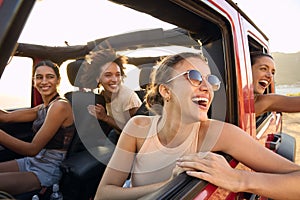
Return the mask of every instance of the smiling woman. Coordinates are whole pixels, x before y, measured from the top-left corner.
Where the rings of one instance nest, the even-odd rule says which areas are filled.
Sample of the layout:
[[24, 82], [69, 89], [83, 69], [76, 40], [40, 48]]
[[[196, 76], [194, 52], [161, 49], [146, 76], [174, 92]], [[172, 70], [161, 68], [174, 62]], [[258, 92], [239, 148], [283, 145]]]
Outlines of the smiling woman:
[[[286, 138], [287, 134], [281, 134], [281, 114], [269, 113], [262, 118], [260, 125], [256, 126], [250, 55], [251, 51], [269, 52], [268, 37], [231, 1], [209, 1], [114, 0], [90, 0], [84, 1], [62, 0], [45, 0], [36, 2], [17, 44], [16, 38], [8, 37], [16, 51], [6, 51], [7, 55], [14, 55], [11, 63], [21, 57], [31, 61], [14, 65], [15, 73], [7, 73], [11, 66], [0, 63], [0, 67], [5, 70], [1, 78], [1, 88], [9, 93], [8, 87], [22, 98], [29, 98], [25, 105], [10, 108], [12, 112], [25, 107], [30, 109], [41, 104], [51, 84], [40, 82], [35, 89], [31, 79], [34, 65], [42, 60], [51, 60], [59, 65], [61, 74], [60, 87], [60, 95], [72, 90], [68, 99], [71, 104], [76, 127], [76, 133], [66, 160], [60, 165], [64, 177], [59, 182], [65, 199], [80, 200], [94, 199], [97, 187], [104, 171], [112, 157], [112, 153], [115, 147], [107, 138], [111, 129], [107, 130], [103, 123], [106, 119], [117, 120], [116, 116], [121, 113], [125, 113], [122, 128], [127, 126], [126, 120], [135, 118], [129, 126], [137, 133], [136, 138], [126, 135], [127, 129], [119, 135], [127, 138], [116, 145], [128, 145], [131, 160], [135, 156], [142, 161], [143, 152], [156, 147], [165, 151], [164, 156], [170, 155], [170, 159], [166, 159], [162, 156], [155, 156], [157, 166], [152, 167], [153, 162], [136, 167], [137, 172], [146, 170], [145, 175], [154, 174], [162, 168], [162, 163], [171, 166], [166, 166], [168, 173], [162, 173], [165, 177], [149, 176], [149, 183], [161, 179], [167, 179], [179, 158], [178, 154], [189, 153], [195, 146], [202, 151], [215, 151], [206, 158], [218, 157], [228, 169], [235, 168], [239, 161], [250, 167], [248, 171], [262, 171], [258, 166], [268, 166], [269, 173], [287, 172], [287, 166], [295, 166], [274, 153], [275, 152], [293, 161], [293, 145], [280, 141], [273, 151], [264, 151], [267, 136], [270, 132]], [[162, 194], [170, 194], [175, 187], [180, 189], [174, 193], [181, 199], [185, 197], [189, 199], [212, 195], [218, 187], [211, 185], [219, 182], [206, 182], [201, 179], [189, 177], [184, 173]], [[127, 58], [126, 78], [121, 78], [122, 71], [120, 65], [109, 62], [93, 66], [85, 64], [92, 60], [86, 59], [91, 53], [109, 51]], [[0, 129], [8, 130], [22, 141], [32, 141], [32, 121], [24, 124], [16, 123], [0, 123]], [[152, 75], [156, 74], [162, 62], [175, 55], [196, 55], [180, 61], [168, 75], [163, 69], [159, 71], [161, 76], [155, 76], [167, 82], [155, 82]], [[163, 131], [153, 135], [149, 143], [143, 143], [143, 127], [147, 127], [147, 122], [140, 119], [156, 119], [159, 126], [153, 125]], [[165, 127], [160, 116], [148, 110], [145, 97], [148, 88], [153, 89], [153, 110], [162, 111], [164, 119], [171, 119]], [[0, 153], [0, 161], [16, 159], [23, 155], [12, 155], [4, 145]], [[93, 88], [78, 81], [87, 71], [92, 72], [90, 80], [94, 82]], [[122, 173], [120, 179], [103, 178], [122, 187], [129, 174]], [[232, 136], [221, 139], [217, 136], [222, 132], [213, 128], [237, 127], [232, 131], [223, 131]], [[141, 104], [140, 99], [144, 103], [137, 109], [141, 111], [139, 116], [133, 116], [131, 112], [131, 102], [138, 102], [134, 109]], [[212, 136], [205, 140], [205, 120], [221, 125], [207, 127]], [[255, 148], [240, 143], [241, 139], [248, 141], [256, 140], [263, 145]], [[143, 182], [142, 174], [132, 174], [132, 185], [139, 185]], [[274, 162], [263, 163], [274, 159], [284, 164], [273, 172]], [[133, 90], [122, 95], [121, 84]], [[1, 27], [0, 32], [15, 33], [13, 29]], [[197, 144], [189, 145], [191, 138], [200, 139]], [[101, 68], [104, 73], [88, 71], [92, 68]], [[26, 95], [15, 90], [26, 86]], [[8, 15], [5, 9], [0, 5], [0, 15]], [[215, 143], [217, 139], [224, 141], [225, 148]], [[226, 199], [237, 199], [238, 195], [231, 193]], [[109, 116], [101, 115], [105, 109], [111, 109]], [[136, 141], [138, 149], [128, 143], [131, 139]], [[121, 105], [129, 97], [134, 97], [134, 101]], [[285, 194], [284, 188], [276, 188], [275, 192]], [[62, 114], [55, 114], [52, 121], [56, 121]], [[68, 77], [72, 83], [77, 88], [69, 87]], [[4, 83], [5, 79], [16, 81], [8, 84]], [[126, 190], [136, 195], [135, 188]], [[269, 86], [268, 93], [274, 92], [274, 88]], [[2, 1], [14, 5], [17, 1]], [[197, 59], [202, 54], [208, 60]], [[214, 154], [217, 150], [225, 151], [218, 155]], [[21, 13], [25, 10], [21, 8], [14, 12]], [[260, 193], [277, 199], [269, 193]], [[187, 188], [182, 189], [181, 183], [186, 184]], [[65, 65], [71, 73], [67, 75]], [[107, 55], [99, 60], [106, 61]], [[2, 44], [0, 39], [0, 49], [2, 54]], [[239, 151], [227, 151], [230, 149], [238, 149]], [[182, 125], [177, 133], [178, 124]], [[0, 22], [7, 18], [0, 17]], [[256, 183], [254, 187], [262, 188]], [[26, 68], [25, 74], [21, 68]], [[12, 87], [16, 82], [17, 88]], [[140, 100], [135, 97], [138, 93]], [[5, 74], [11, 76], [6, 79]], [[17, 73], [22, 76], [16, 78]], [[120, 159], [127, 159], [121, 155]], [[271, 80], [271, 86], [275, 83]], [[224, 160], [222, 154], [229, 163]], [[229, 179], [225, 177], [221, 181]]]
[[300, 112], [300, 97], [294, 96], [288, 96], [277, 94], [266, 94], [268, 88], [274, 81], [274, 77], [276, 69], [275, 64], [273, 57], [269, 54], [261, 52], [252, 52], [251, 55], [252, 72], [253, 80], [253, 84], [255, 96], [255, 107], [256, 117], [257, 117], [267, 112], [277, 111], [278, 112]]
[[[33, 63], [32, 59], [24, 57], [20, 57], [14, 56], [9, 63], [1, 77], [0, 82], [0, 104], [3, 109], [7, 109], [9, 110], [19, 108], [29, 108], [31, 105], [31, 87], [30, 87], [32, 80], [32, 67]], [[57, 90], [62, 94], [72, 91], [77, 90], [70, 83], [67, 77], [66, 68], [67, 64], [71, 62], [72, 60], [65, 62], [61, 65], [60, 69], [61, 77], [61, 82]], [[18, 71], [18, 73], [15, 72]]]

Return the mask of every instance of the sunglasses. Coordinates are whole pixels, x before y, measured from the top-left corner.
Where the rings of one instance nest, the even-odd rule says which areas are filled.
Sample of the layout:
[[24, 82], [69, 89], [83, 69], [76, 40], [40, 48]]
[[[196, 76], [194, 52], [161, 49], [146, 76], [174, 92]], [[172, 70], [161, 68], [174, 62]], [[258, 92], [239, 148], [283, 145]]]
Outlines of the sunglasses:
[[[195, 86], [200, 86], [203, 80], [203, 77], [199, 71], [195, 70], [189, 70], [187, 71], [177, 75], [176, 76], [172, 78], [165, 82], [168, 83], [181, 76], [187, 74], [187, 78], [192, 85]], [[212, 87], [213, 91], [215, 91], [219, 90], [221, 82], [217, 76], [213, 75], [208, 75], [205, 77], [207, 81]]]

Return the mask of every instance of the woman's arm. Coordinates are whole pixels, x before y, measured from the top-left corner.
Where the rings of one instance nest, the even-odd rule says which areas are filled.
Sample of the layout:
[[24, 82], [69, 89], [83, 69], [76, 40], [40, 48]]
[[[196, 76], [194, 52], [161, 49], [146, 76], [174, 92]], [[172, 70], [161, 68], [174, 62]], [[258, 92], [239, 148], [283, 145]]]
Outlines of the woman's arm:
[[132, 118], [136, 113], [138, 109], [139, 109], [142, 104], [142, 102], [136, 92], [132, 91], [132, 94], [130, 99], [128, 103], [129, 113]]
[[29, 156], [34, 156], [43, 149], [50, 140], [61, 126], [67, 126], [73, 124], [73, 116], [70, 104], [65, 101], [60, 100], [53, 103], [48, 110], [46, 118], [44, 123], [40, 129], [36, 134], [31, 142], [26, 142], [18, 139], [8, 134], [1, 130], [0, 133], [0, 144], [1, 144], [11, 150], [22, 155]]
[[[215, 150], [225, 152], [255, 171], [245, 171], [231, 168], [223, 156], [210, 152], [193, 155], [185, 156], [179, 160], [178, 165], [189, 171], [188, 174], [205, 180], [211, 183], [234, 192], [248, 192], [268, 197], [274, 199], [293, 199], [300, 196], [299, 183], [300, 185], [300, 166], [282, 157], [261, 145], [252, 138], [246, 133], [237, 127], [229, 124], [225, 124], [222, 132], [215, 146]], [[199, 170], [204, 172], [197, 172], [192, 170]]]
[[[136, 199], [157, 190], [160, 187], [168, 181], [155, 184], [137, 187], [125, 188], [121, 187], [123, 186], [131, 171], [135, 156], [135, 153], [138, 152], [142, 144], [143, 139], [138, 139], [138, 137], [143, 138], [146, 133], [135, 133], [131, 135], [125, 132], [122, 132], [115, 150], [113, 155], [102, 177], [101, 181], [99, 185], [96, 193], [95, 200], [106, 199]], [[127, 123], [134, 123], [134, 117]]]
[[100, 104], [95, 104], [97, 105], [89, 105], [87, 108], [89, 113], [93, 116], [99, 120], [100, 120], [106, 123], [110, 126], [119, 131], [120, 132], [122, 131], [118, 125], [117, 124], [115, 120], [111, 116], [107, 115], [105, 108]]
[[300, 112], [300, 96], [288, 96], [276, 94], [261, 94], [263, 95], [258, 95], [256, 100], [255, 103], [255, 111], [257, 115], [260, 115], [266, 112], [270, 111], [270, 112], [274, 111], [279, 112], [285, 112], [289, 113], [296, 112]]
[[6, 123], [11, 122], [30, 122], [36, 119], [37, 115], [37, 112], [40, 106], [39, 104], [38, 106], [37, 106], [33, 108], [23, 109], [12, 111], [11, 112], [0, 109], [0, 122]]
[[[135, 187], [125, 188], [122, 187], [125, 182], [126, 178], [128, 177], [128, 173], [118, 171], [108, 167], [106, 169], [101, 181], [98, 187], [96, 195], [94, 199], [95, 200], [113, 199], [117, 200], [122, 199], [137, 199], [142, 197], [155, 191], [161, 187], [169, 181], [167, 181], [149, 185]], [[111, 181], [106, 181], [110, 178]], [[121, 182], [119, 181], [122, 180]]]
[[[107, 114], [104, 107], [102, 105], [98, 104], [96, 106], [92, 105], [89, 105], [87, 109], [88, 109], [88, 112], [99, 120], [100, 120], [106, 123], [110, 126], [114, 128], [120, 132], [122, 131], [118, 125], [114, 118], [108, 115]], [[131, 117], [135, 114], [139, 107], [134, 107], [129, 110], [129, 113]]]
[[130, 116], [133, 117], [136, 113], [139, 108], [140, 107], [133, 107], [135, 108], [131, 108], [129, 111]]

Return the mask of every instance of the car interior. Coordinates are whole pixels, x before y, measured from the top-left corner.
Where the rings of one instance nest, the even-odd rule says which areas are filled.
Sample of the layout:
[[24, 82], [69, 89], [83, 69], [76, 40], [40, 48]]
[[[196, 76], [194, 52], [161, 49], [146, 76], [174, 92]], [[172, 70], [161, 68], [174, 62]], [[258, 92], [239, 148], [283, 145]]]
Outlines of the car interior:
[[[1, 9], [6, 9], [12, 13], [9, 20], [0, 15], [0, 27], [8, 27], [7, 21], [15, 25], [11, 31], [11, 36], [7, 38], [2, 37], [0, 32], [0, 72], [3, 72], [12, 52], [15, 57], [31, 57], [35, 62], [40, 59], [47, 58], [66, 68], [67, 79], [72, 89], [63, 94], [71, 103], [75, 118], [76, 132], [68, 152], [67, 158], [62, 164], [63, 177], [60, 182], [60, 187], [64, 194], [64, 200], [90, 200], [95, 193], [100, 180], [114, 149], [114, 145], [108, 143], [106, 136], [111, 129], [108, 125], [92, 117], [86, 109], [87, 105], [99, 103], [105, 107], [105, 100], [96, 88], [91, 88], [80, 83], [81, 67], [85, 57], [90, 51], [102, 49], [112, 49], [122, 55], [126, 55], [132, 70], [127, 72], [129, 75], [133, 74], [133, 78], [126, 77], [124, 84], [136, 92], [143, 103], [136, 114], [143, 115], [154, 115], [145, 106], [144, 98], [147, 86], [150, 82], [152, 72], [155, 68], [156, 63], [166, 55], [186, 51], [201, 52], [207, 57], [211, 72], [221, 80], [221, 87], [219, 91], [215, 92], [214, 97], [209, 113], [209, 118], [216, 119], [239, 125], [241, 115], [237, 115], [238, 111], [238, 92], [234, 54], [231, 28], [227, 18], [213, 10], [205, 3], [191, 0], [186, 3], [182, 1], [172, 1], [110, 0], [116, 4], [146, 14], [170, 24], [176, 28], [156, 27], [106, 36], [93, 40], [81, 45], [53, 46], [46, 46], [19, 42], [15, 45], [33, 5], [35, 0], [19, 1], [17, 5], [7, 5], [7, 0]], [[156, 193], [146, 196], [142, 199], [189, 199], [209, 184], [207, 182], [182, 174]], [[30, 141], [33, 137], [30, 123], [18, 123], [16, 129], [16, 124], [0, 124], [0, 128], [26, 141]], [[24, 200], [30, 199], [34, 193], [39, 193], [43, 199], [48, 199], [52, 188], [41, 188], [43, 189], [16, 196], [17, 199]], [[22, 156], [0, 146], [0, 162]], [[14, 24], [15, 17], [12, 6], [17, 7], [23, 11], [18, 17], [24, 19]], [[31, 107], [41, 102], [36, 90], [32, 89], [32, 98]], [[260, 45], [250, 39], [250, 48], [255, 49], [261, 49]], [[237, 164], [231, 157], [220, 152], [233, 166]], [[258, 120], [257, 127], [262, 122]], [[16, 134], [21, 131], [23, 135]], [[135, 82], [131, 87], [131, 81]]]
[[[224, 40], [222, 33], [226, 26], [226, 21], [221, 17], [214, 19], [221, 22], [222, 26], [217, 25], [200, 16], [210, 14], [205, 10], [209, 8], [204, 4], [201, 6], [194, 4], [199, 10], [195, 12], [172, 3], [166, 2], [161, 2], [158, 4], [136, 1], [129, 5], [121, 1], [115, 1], [119, 4], [124, 4], [128, 7], [134, 7], [134, 9], [158, 17], [162, 20], [175, 25], [179, 28], [165, 30], [161, 28], [150, 29], [115, 35], [90, 41], [85, 45], [79, 45], [75, 47], [46, 47], [47, 51], [42, 51], [39, 45], [28, 45], [20, 42], [16, 48], [15, 56], [24, 56], [41, 58], [46, 57], [61, 65], [66, 60], [75, 59], [67, 65], [67, 72], [69, 81], [73, 87], [75, 91], [70, 91], [64, 95], [72, 102], [72, 106], [74, 113], [77, 133], [68, 152], [68, 158], [62, 163], [62, 169], [64, 173], [60, 185], [67, 199], [77, 198], [78, 199], [87, 199], [94, 194], [99, 181], [105, 168], [105, 164], [110, 157], [114, 147], [102, 145], [106, 142], [106, 133], [109, 128], [102, 124], [99, 127], [99, 121], [89, 115], [85, 109], [88, 104], [103, 103], [103, 99], [100, 94], [93, 92], [94, 88], [88, 88], [78, 83], [78, 73], [84, 57], [88, 52], [97, 48], [107, 49], [112, 48], [118, 52], [129, 56], [128, 63], [135, 66], [139, 71], [139, 87], [135, 89], [141, 100], [145, 94], [145, 88], [149, 81], [149, 76], [157, 61], [163, 57], [171, 53], [183, 51], [202, 51], [209, 59], [209, 64], [212, 68], [212, 73], [218, 76], [222, 81], [221, 88], [215, 95], [215, 99], [211, 108], [210, 113], [211, 117], [233, 122], [237, 123], [237, 118], [229, 114], [234, 111], [233, 101], [228, 101], [226, 97], [222, 99], [228, 92], [233, 93], [235, 88], [226, 86], [227, 79], [231, 77], [229, 72], [234, 70], [230, 68], [230, 59], [224, 60], [224, 41], [227, 45], [231, 45], [230, 40]], [[160, 52], [157, 56], [130, 56], [133, 52], [138, 53], [147, 50], [152, 50], [152, 52], [158, 52], [158, 47]], [[164, 8], [171, 9], [173, 13], [178, 13], [177, 17], [169, 13], [163, 14], [155, 7], [159, 5], [159, 9]], [[152, 114], [144, 108], [140, 109], [142, 114]], [[32, 195], [32, 193], [17, 196], [21, 199]], [[33, 104], [38, 104], [40, 100], [36, 96]], [[43, 191], [38, 191], [47, 197], [47, 192]], [[184, 23], [187, 18], [191, 23]], [[228, 58], [233, 55], [225, 54]]]

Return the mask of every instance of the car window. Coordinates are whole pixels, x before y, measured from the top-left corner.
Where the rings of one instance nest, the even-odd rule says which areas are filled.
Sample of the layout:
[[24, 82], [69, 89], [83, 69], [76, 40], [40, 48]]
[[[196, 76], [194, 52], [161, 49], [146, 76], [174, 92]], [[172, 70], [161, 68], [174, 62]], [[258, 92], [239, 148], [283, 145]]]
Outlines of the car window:
[[32, 70], [33, 62], [31, 58], [14, 56], [10, 60], [1, 77], [0, 82], [0, 105], [2, 109], [6, 109], [10, 110], [11, 109], [31, 107], [31, 100], [32, 78]]
[[64, 62], [60, 65], [60, 71], [61, 79], [59, 87], [59, 93], [62, 95], [66, 94], [68, 92], [72, 91], [76, 91], [77, 89], [76, 87], [72, 86], [68, 78], [67, 73], [67, 66], [69, 63], [75, 61], [73, 60], [68, 60]]
[[[249, 52], [256, 52], [258, 51], [263, 52], [267, 51], [266, 48], [253, 37], [249, 35], [248, 34], [248, 38]], [[272, 112], [267, 112], [257, 117], [256, 118], [256, 125], [257, 129], [264, 121], [270, 117], [271, 113]], [[272, 91], [272, 84], [270, 84], [268, 88], [263, 92], [266, 94], [271, 93]], [[250, 59], [250, 56], [249, 57]]]
[[140, 70], [137, 66], [130, 64], [126, 64], [125, 67], [126, 67], [125, 71], [126, 77], [124, 79], [124, 84], [128, 87], [135, 91], [140, 89], [139, 83], [139, 79], [138, 79], [140, 71]]

